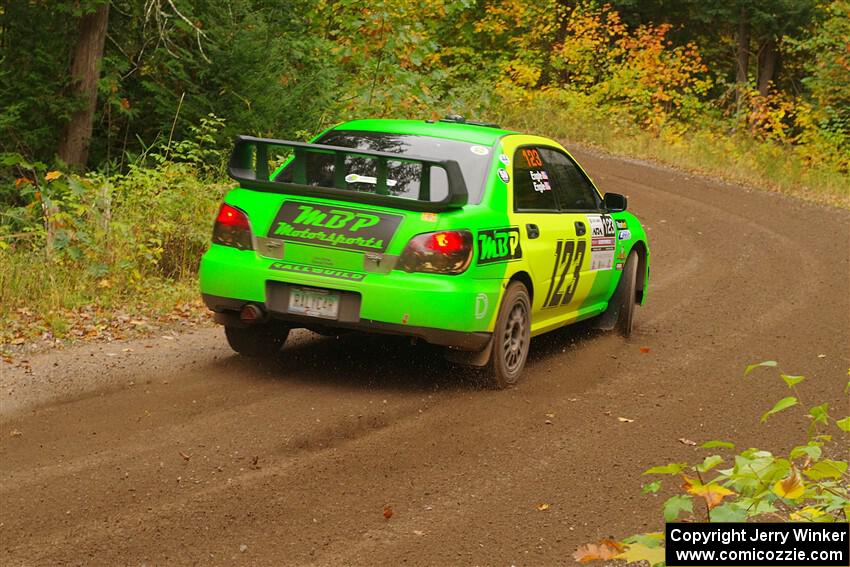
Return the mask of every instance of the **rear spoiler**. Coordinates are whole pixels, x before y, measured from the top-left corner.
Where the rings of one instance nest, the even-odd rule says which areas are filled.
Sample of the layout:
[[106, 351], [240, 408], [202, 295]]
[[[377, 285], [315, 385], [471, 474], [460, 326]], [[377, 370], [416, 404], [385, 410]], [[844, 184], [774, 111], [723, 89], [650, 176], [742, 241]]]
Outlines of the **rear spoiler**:
[[[385, 152], [282, 140], [238, 136], [228, 164], [228, 174], [244, 188], [260, 191], [308, 196], [320, 196], [343, 200], [416, 211], [435, 212], [460, 208], [468, 202], [468, 193], [459, 164], [454, 160], [436, 159]], [[422, 164], [422, 174], [418, 199], [404, 198], [390, 195], [388, 190], [387, 175], [389, 161]], [[344, 165], [346, 156], [366, 157], [377, 160], [376, 193], [370, 193], [347, 190]], [[335, 160], [334, 187], [319, 187], [306, 184], [306, 154], [313, 152], [333, 155]], [[295, 153], [288, 167], [293, 167], [293, 183], [271, 180], [268, 162], [270, 150], [276, 147], [289, 148]], [[441, 201], [430, 201], [430, 167], [439, 167], [445, 171], [448, 182], [448, 195]]]

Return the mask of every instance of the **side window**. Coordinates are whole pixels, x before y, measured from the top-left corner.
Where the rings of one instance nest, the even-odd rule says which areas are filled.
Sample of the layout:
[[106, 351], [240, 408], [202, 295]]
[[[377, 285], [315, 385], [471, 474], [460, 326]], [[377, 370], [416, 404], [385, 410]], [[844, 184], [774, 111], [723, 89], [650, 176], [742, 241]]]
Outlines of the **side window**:
[[553, 190], [549, 180], [549, 173], [538, 148], [525, 146], [516, 150], [513, 159], [514, 210], [518, 211], [541, 212], [558, 210]]
[[598, 195], [590, 182], [569, 157], [559, 151], [548, 148], [540, 148], [540, 152], [549, 170], [561, 208], [568, 210], [599, 210], [600, 204]]

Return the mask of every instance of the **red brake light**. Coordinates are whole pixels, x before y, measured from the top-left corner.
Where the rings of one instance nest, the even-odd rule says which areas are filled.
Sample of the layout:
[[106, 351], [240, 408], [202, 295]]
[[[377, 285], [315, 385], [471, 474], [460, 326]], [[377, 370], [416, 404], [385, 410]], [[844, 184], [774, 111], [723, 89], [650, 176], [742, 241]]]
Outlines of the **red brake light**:
[[421, 234], [414, 237], [410, 240], [399, 258], [398, 268], [410, 272], [421, 272], [451, 274], [460, 274], [468, 268], [472, 255], [473, 238], [470, 232], [466, 230], [457, 230], [453, 231], [444, 231]]
[[446, 254], [451, 254], [460, 251], [464, 248], [464, 239], [461, 233], [454, 231], [431, 233], [429, 246], [432, 250]]
[[247, 229], [250, 229], [247, 216], [243, 212], [236, 208], [226, 204], [222, 204], [215, 222], [230, 227], [239, 227]]
[[234, 247], [243, 250], [251, 250], [253, 247], [250, 225], [247, 215], [239, 209], [223, 203], [215, 220], [212, 241], [217, 244]]

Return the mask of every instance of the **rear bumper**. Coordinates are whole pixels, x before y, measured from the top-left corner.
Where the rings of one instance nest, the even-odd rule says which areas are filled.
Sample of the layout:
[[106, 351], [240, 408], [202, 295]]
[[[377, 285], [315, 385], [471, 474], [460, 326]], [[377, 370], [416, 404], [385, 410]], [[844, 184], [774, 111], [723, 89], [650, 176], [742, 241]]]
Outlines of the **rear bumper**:
[[491, 333], [483, 332], [466, 332], [388, 323], [371, 320], [328, 320], [297, 315], [273, 309], [267, 309], [265, 305], [237, 299], [202, 294], [203, 299], [208, 308], [215, 312], [215, 319], [219, 324], [241, 326], [245, 324], [240, 321], [238, 313], [248, 303], [257, 305], [273, 318], [290, 324], [294, 327], [343, 329], [374, 333], [408, 336], [415, 337], [436, 345], [453, 347], [465, 350], [476, 351], [484, 349], [491, 337]]
[[[499, 279], [475, 279], [466, 274], [451, 276], [393, 271], [378, 273], [361, 268], [345, 272], [332, 270], [284, 271], [272, 267], [278, 260], [263, 257], [252, 251], [213, 245], [202, 259], [200, 269], [200, 287], [206, 303], [214, 312], [234, 314], [247, 303], [256, 305], [272, 317], [301, 327], [325, 329], [330, 328], [351, 329], [419, 337], [431, 343], [475, 350], [486, 345], [492, 331], [503, 289], [503, 281]], [[287, 313], [290, 286], [306, 286], [332, 290], [341, 296], [339, 319], [331, 320]]]

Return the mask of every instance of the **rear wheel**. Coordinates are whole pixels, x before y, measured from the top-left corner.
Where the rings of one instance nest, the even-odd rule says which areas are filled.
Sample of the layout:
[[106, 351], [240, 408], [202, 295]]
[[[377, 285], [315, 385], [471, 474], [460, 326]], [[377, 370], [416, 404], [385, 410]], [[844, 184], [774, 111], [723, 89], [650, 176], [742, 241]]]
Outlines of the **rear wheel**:
[[530, 344], [531, 304], [526, 286], [519, 282], [512, 282], [505, 291], [493, 335], [490, 358], [487, 368], [491, 386], [498, 389], [503, 389], [516, 383], [520, 377], [527, 359]]
[[270, 324], [261, 324], [244, 327], [225, 325], [225, 334], [229, 345], [233, 350], [241, 355], [251, 357], [272, 357], [280, 351], [288, 336], [289, 330], [288, 328]]

